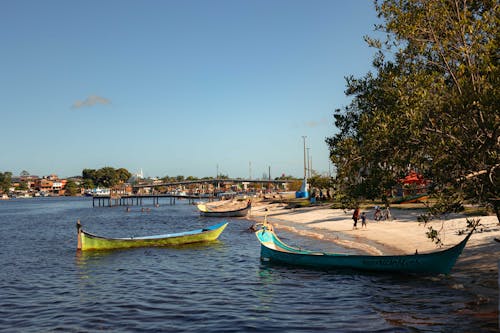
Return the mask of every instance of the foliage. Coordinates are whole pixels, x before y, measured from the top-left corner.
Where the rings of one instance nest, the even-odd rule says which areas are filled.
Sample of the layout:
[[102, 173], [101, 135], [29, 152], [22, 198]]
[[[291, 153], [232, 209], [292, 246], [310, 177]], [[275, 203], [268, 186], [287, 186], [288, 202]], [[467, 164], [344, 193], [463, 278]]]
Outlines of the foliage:
[[321, 189], [324, 189], [332, 187], [332, 179], [329, 177], [323, 176], [316, 174], [313, 175], [313, 176], [308, 179], [309, 184], [312, 188], [313, 187]]
[[117, 169], [110, 167], [104, 167], [98, 170], [90, 169], [85, 169], [82, 171], [82, 175], [84, 186], [91, 184], [95, 186], [109, 188], [119, 184], [126, 182], [130, 178], [132, 174], [127, 170], [123, 168]]
[[349, 196], [371, 198], [385, 195], [391, 186], [391, 182], [405, 174], [410, 167], [418, 170], [434, 182], [437, 196], [445, 201], [435, 208], [440, 211], [458, 208], [453, 204], [446, 203], [446, 197], [456, 193], [481, 205], [493, 204], [490, 198], [500, 198], [500, 156], [499, 80], [498, 47], [500, 32], [498, 27], [499, 5], [497, 1], [439, 0], [434, 1], [416, 0], [382, 0], [374, 2], [378, 15], [384, 21], [377, 29], [387, 34], [387, 40], [381, 41], [367, 37], [368, 44], [379, 49], [373, 61], [375, 73], [369, 73], [361, 78], [348, 77], [346, 94], [353, 98], [351, 104], [334, 112], [335, 125], [339, 130], [338, 134], [326, 139], [332, 162], [336, 165], [341, 190]]
[[82, 184], [83, 188], [87, 189], [91, 189], [96, 187], [92, 179], [88, 178], [84, 178], [82, 181]]
[[23, 181], [21, 181], [17, 187], [16, 185], [16, 190], [24, 191], [29, 190], [29, 187], [27, 182]]
[[5, 193], [7, 193], [8, 192], [11, 185], [12, 176], [12, 172], [5, 171], [7, 172], [0, 172], [0, 190], [1, 190]]
[[303, 180], [301, 179], [299, 180], [295, 180], [292, 182], [288, 184], [288, 189], [291, 191], [300, 191], [302, 184]]
[[345, 211], [343, 212], [346, 212], [359, 206], [359, 201], [358, 201], [354, 198], [352, 196], [346, 195], [341, 195], [339, 199], [336, 201], [340, 202], [340, 206], [335, 205], [330, 208], [335, 209], [341, 209]]
[[[440, 230], [436, 230], [431, 226], [427, 227], [428, 231], [426, 233], [427, 237], [433, 241], [436, 245], [437, 246], [444, 246], [440, 237], [440, 233], [444, 227], [444, 223], [443, 223]], [[467, 217], [466, 222], [466, 229], [458, 231], [458, 235], [463, 235], [470, 232], [470, 231], [477, 230], [480, 225], [481, 227], [480, 220], [481, 219], [468, 219]], [[482, 232], [482, 228], [480, 231]]]
[[443, 245], [442, 241], [439, 236], [439, 232], [436, 230], [431, 226], [429, 227], [428, 228], [429, 232], [426, 232], [427, 237], [431, 239], [437, 246], [441, 246]]
[[73, 196], [79, 193], [79, 186], [72, 180], [68, 180], [65, 186], [65, 195], [68, 196]]
[[276, 177], [275, 176], [275, 180], [295, 180], [296, 178], [296, 177], [288, 175], [283, 174], [282, 176]]
[[[469, 231], [474, 229], [477, 230], [481, 226], [480, 219], [468, 219], [467, 217], [466, 222], [466, 229], [464, 230], [459, 230], [457, 234], [462, 235]], [[480, 232], [482, 232], [484, 230], [481, 228]]]

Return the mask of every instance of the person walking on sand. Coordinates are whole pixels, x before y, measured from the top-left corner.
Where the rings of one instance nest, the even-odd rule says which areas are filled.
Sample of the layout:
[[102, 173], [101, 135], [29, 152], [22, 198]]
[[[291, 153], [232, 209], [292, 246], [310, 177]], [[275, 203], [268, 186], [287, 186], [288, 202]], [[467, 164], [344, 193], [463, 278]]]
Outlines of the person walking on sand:
[[367, 227], [366, 222], [366, 216], [365, 212], [362, 212], [361, 216], [362, 228], [364, 227], [365, 228]]
[[357, 223], [359, 216], [359, 208], [357, 207], [354, 211], [352, 218], [354, 221], [353, 229], [357, 229]]

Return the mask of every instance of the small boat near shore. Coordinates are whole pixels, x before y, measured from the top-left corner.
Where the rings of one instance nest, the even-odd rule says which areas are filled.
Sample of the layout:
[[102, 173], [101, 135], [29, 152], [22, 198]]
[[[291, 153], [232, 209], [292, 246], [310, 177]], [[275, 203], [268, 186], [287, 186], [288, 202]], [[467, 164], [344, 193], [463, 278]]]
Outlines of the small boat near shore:
[[201, 216], [214, 217], [244, 217], [247, 215], [251, 208], [251, 202], [250, 199], [245, 207], [244, 207], [231, 210], [218, 210], [212, 209], [203, 204], [196, 205], [199, 211]]
[[111, 238], [95, 235], [83, 230], [80, 221], [77, 222], [78, 238], [78, 244], [77, 249], [82, 251], [91, 250], [105, 250], [125, 248], [147, 247], [170, 246], [174, 246], [202, 242], [208, 242], [216, 240], [226, 227], [228, 223], [224, 222], [204, 228], [176, 233], [138, 237], [120, 238]]
[[428, 200], [429, 199], [429, 195], [426, 193], [421, 193], [423, 194], [419, 194], [411, 196], [402, 197], [398, 199], [393, 201], [392, 204], [401, 204], [416, 203], [420, 203]]
[[370, 271], [410, 274], [448, 274], [451, 270], [473, 232], [474, 229], [459, 243], [451, 248], [431, 253], [407, 255], [383, 255], [379, 256], [367, 255], [357, 255], [311, 251], [292, 247], [282, 242], [274, 232], [272, 226], [264, 224], [263, 228], [255, 233], [261, 245], [261, 260], [283, 264], [308, 267], [320, 269], [352, 269]]

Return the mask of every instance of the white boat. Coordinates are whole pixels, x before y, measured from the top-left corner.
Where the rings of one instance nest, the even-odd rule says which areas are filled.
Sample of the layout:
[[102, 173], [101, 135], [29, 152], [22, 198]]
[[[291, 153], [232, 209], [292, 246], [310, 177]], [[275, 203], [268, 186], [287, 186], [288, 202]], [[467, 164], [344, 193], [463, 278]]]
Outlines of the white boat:
[[110, 194], [110, 189], [106, 188], [100, 188], [98, 187], [93, 189], [85, 191], [85, 195], [90, 196], [96, 197], [103, 196], [109, 196]]

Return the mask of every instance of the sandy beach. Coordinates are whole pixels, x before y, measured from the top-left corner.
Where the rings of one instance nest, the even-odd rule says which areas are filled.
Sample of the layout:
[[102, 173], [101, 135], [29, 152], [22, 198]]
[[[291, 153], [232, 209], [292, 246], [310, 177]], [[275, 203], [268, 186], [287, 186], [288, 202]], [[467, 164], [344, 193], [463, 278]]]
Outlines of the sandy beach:
[[[426, 211], [422, 209], [403, 209], [391, 208], [392, 221], [373, 221], [374, 209], [361, 209], [367, 216], [367, 228], [361, 228], [361, 221], [358, 221], [358, 229], [353, 229], [352, 210], [331, 209], [324, 205], [302, 208], [286, 209], [284, 204], [254, 202], [249, 219], [260, 222], [267, 213], [268, 220], [275, 226], [278, 233], [281, 228], [295, 232], [293, 224], [300, 226], [301, 234], [337, 243], [343, 247], [374, 255], [407, 254], [432, 252], [440, 248], [425, 235], [430, 225], [436, 230], [440, 230], [440, 237], [443, 244], [441, 248], [451, 247], [461, 241], [465, 236], [457, 233], [466, 228], [466, 216], [458, 214], [451, 214], [442, 219], [435, 219], [425, 225], [417, 221], [417, 217]], [[459, 258], [449, 277], [454, 288], [465, 289], [476, 296], [476, 301], [470, 305], [470, 314], [482, 316], [491, 320], [498, 317], [499, 291], [498, 269], [500, 262], [500, 243], [495, 241], [495, 238], [500, 239], [500, 226], [496, 216], [488, 216], [468, 217], [481, 219], [477, 232], [473, 234], [462, 254]]]

